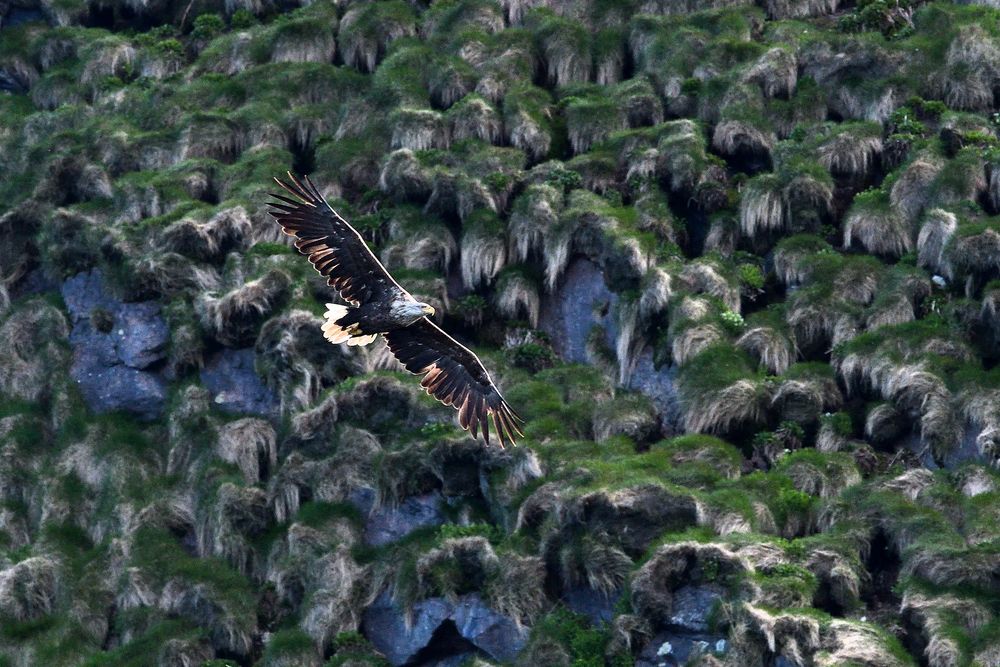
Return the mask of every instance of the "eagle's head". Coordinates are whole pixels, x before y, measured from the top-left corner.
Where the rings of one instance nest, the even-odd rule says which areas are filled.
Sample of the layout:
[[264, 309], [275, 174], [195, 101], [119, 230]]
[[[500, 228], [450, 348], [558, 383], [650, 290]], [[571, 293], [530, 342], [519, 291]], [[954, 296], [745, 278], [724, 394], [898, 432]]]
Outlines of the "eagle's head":
[[394, 313], [400, 320], [404, 321], [409, 325], [425, 316], [433, 316], [436, 310], [428, 304], [421, 302], [410, 300], [395, 303], [393, 309]]

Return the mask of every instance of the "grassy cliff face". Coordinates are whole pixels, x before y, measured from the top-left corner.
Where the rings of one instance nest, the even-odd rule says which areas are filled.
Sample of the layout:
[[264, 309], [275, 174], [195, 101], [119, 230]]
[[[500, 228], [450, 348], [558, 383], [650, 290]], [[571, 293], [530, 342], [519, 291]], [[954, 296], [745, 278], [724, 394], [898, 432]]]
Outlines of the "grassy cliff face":
[[[378, 665], [465, 655], [470, 664], [643, 665], [1000, 665], [1000, 212], [1000, 10], [977, 3], [777, 0], [763, 2], [442, 0], [435, 2], [109, 2], [19, 0], [0, 6], [0, 545], [0, 665]], [[263, 211], [271, 177], [290, 169], [310, 176], [406, 287], [439, 310], [444, 325], [478, 350], [515, 409], [529, 420], [523, 446], [499, 452], [471, 441], [382, 349], [331, 348], [318, 331], [328, 291]], [[600, 271], [599, 326], [578, 341], [580, 365], [551, 325], [584, 258]], [[414, 640], [432, 605], [466, 604], [474, 594], [519, 648], [515, 658], [451, 617]], [[391, 626], [415, 648], [407, 659], [387, 654], [372, 608], [418, 620]]]

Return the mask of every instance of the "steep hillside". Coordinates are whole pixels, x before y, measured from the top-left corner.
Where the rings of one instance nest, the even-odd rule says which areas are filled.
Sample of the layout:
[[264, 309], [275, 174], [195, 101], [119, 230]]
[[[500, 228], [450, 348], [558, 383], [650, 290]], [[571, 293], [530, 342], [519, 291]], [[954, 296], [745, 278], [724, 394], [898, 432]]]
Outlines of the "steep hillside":
[[[0, 666], [438, 665], [790, 667], [1000, 666], [1000, 9], [992, 2], [789, 0], [468, 0], [352, 2], [261, 0], [0, 0]], [[264, 212], [272, 176], [307, 172], [410, 292], [436, 307], [442, 325], [478, 351], [514, 408], [529, 420], [523, 445], [503, 451], [470, 439], [383, 348], [332, 347], [319, 330], [330, 291]]]

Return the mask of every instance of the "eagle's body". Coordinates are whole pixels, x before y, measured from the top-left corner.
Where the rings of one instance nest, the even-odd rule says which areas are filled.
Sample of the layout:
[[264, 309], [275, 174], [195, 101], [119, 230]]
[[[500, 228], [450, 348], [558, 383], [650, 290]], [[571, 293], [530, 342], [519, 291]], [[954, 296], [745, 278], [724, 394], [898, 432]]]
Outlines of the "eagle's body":
[[270, 213], [281, 225], [284, 232], [296, 238], [295, 245], [350, 305], [328, 304], [323, 327], [324, 336], [333, 343], [366, 346], [382, 334], [390, 351], [412, 373], [424, 374], [421, 384], [429, 394], [459, 410], [459, 423], [475, 436], [481, 429], [488, 444], [490, 419], [501, 442], [514, 442], [515, 435], [522, 435], [517, 427], [519, 419], [500, 394], [478, 357], [435, 325], [427, 316], [435, 314], [433, 308], [416, 300], [397, 283], [369, 249], [360, 234], [332, 209], [308, 178], [302, 184], [289, 173], [290, 184], [274, 180], [299, 201], [272, 194], [280, 202], [272, 202]]
[[349, 345], [363, 345], [373, 341], [378, 334], [383, 334], [412, 325], [421, 318], [434, 312], [430, 307], [417, 301], [406, 295], [386, 304], [378, 303], [367, 303], [351, 308], [335, 304], [327, 304], [326, 323], [323, 328], [325, 336], [334, 343], [346, 342], [341, 337], [347, 336], [346, 341]]

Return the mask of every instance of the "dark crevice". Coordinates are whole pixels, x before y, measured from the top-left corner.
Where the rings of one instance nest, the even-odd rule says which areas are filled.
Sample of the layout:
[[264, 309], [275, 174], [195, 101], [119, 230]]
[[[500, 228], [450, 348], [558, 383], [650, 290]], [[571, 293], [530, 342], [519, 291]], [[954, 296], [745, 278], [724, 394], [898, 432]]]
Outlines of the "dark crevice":
[[299, 174], [310, 174], [316, 169], [315, 152], [315, 146], [313, 142], [301, 143], [296, 139], [292, 139], [289, 148], [293, 156], [292, 168], [294, 173]]
[[479, 652], [473, 644], [461, 636], [453, 620], [446, 620], [436, 629], [427, 645], [418, 652], [415, 656], [405, 663], [405, 667], [422, 667], [436, 664], [444, 659], [467, 655], [474, 655]]
[[870, 576], [869, 586], [862, 593], [862, 598], [871, 615], [877, 619], [885, 616], [892, 617], [896, 615], [900, 606], [900, 599], [894, 590], [901, 568], [901, 557], [883, 528], [877, 528], [870, 541], [868, 552], [864, 565]]

